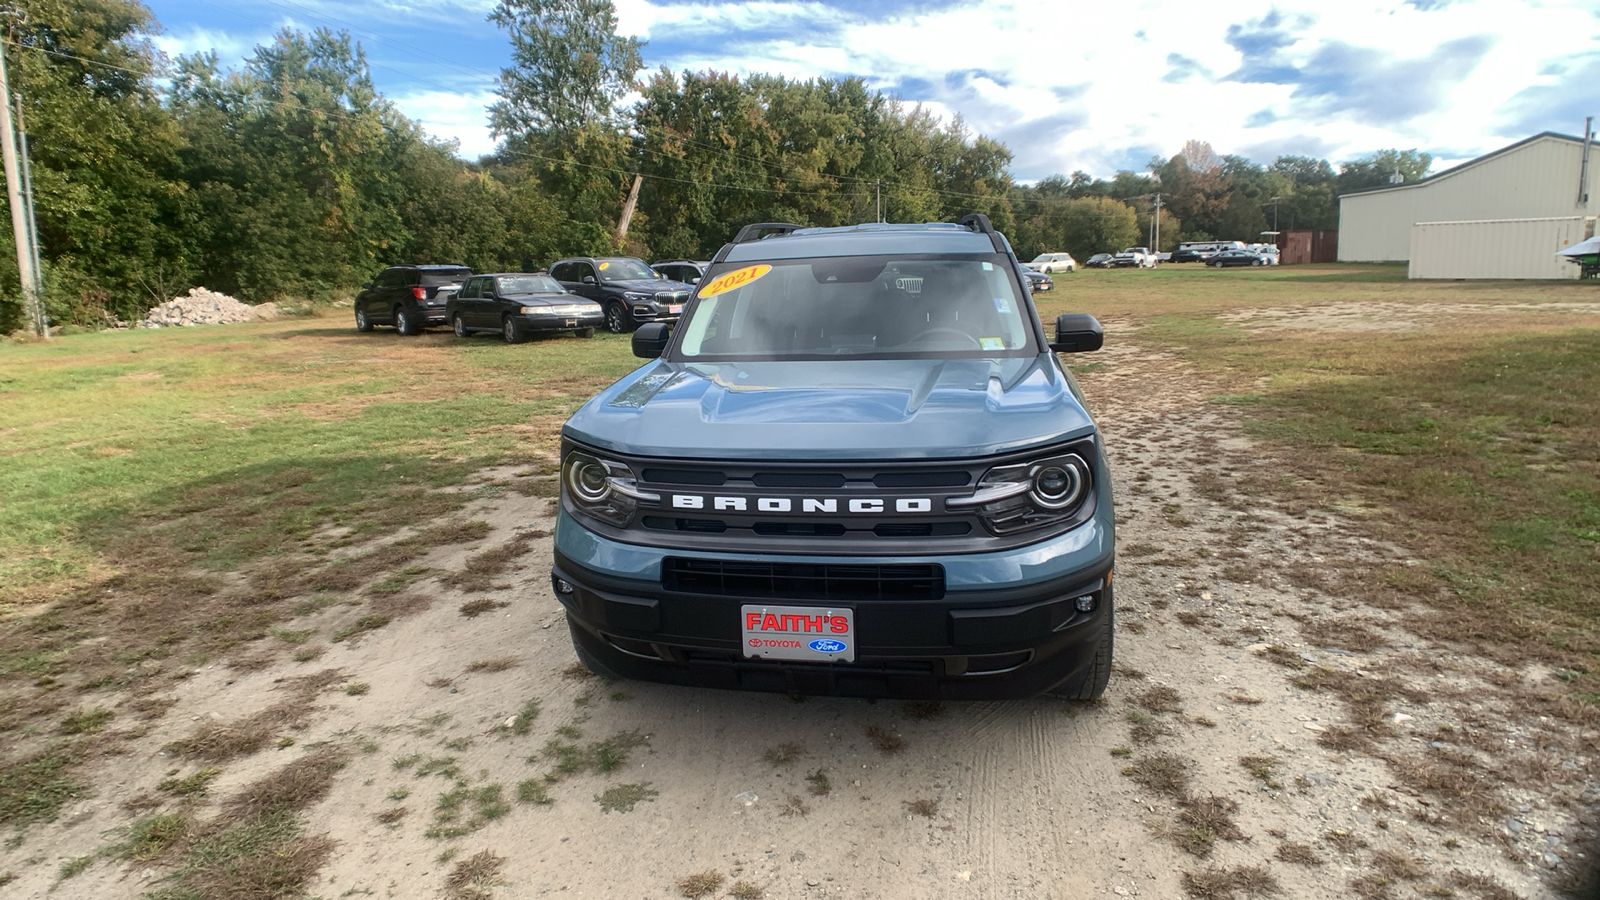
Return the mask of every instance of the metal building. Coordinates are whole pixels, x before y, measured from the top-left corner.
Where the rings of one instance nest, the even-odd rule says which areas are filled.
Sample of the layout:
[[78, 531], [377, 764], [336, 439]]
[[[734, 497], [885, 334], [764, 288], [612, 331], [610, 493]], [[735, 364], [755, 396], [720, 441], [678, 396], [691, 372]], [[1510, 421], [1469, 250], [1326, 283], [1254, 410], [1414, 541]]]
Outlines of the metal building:
[[[1339, 261], [1410, 261], [1414, 226], [1418, 223], [1458, 223], [1600, 215], [1596, 153], [1592, 140], [1546, 131], [1422, 180], [1340, 196]], [[1461, 238], [1481, 229], [1457, 228], [1452, 233]], [[1429, 277], [1485, 277], [1462, 274], [1435, 274]]]
[[1418, 222], [1412, 227], [1408, 276], [1413, 279], [1578, 279], [1583, 269], [1556, 252], [1577, 244], [1594, 235], [1596, 219], [1591, 216], [1438, 222]]

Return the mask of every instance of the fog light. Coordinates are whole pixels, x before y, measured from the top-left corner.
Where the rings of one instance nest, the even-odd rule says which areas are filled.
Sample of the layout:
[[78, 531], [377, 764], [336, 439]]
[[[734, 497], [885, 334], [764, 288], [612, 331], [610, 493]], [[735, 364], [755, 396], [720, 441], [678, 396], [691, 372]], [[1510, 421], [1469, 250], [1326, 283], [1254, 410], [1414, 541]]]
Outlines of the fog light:
[[560, 579], [556, 579], [556, 588], [559, 593], [565, 594], [569, 594], [573, 593], [574, 589], [572, 585], [564, 580]]
[[1075, 598], [1074, 603], [1075, 607], [1079, 612], [1086, 613], [1093, 611], [1096, 603], [1096, 598], [1092, 595], [1086, 595]]

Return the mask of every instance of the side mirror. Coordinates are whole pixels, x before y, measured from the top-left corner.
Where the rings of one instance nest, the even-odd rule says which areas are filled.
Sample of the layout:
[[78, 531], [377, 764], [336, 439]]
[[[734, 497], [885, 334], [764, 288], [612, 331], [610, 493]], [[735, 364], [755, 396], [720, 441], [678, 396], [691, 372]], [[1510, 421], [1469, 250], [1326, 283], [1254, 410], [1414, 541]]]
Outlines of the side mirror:
[[686, 283], [690, 285], [695, 285], [699, 284], [701, 280], [700, 276], [691, 275], [687, 277]]
[[651, 322], [640, 325], [632, 336], [632, 352], [636, 357], [644, 359], [658, 359], [664, 351], [670, 338], [670, 329], [667, 323]]
[[373, 288], [372, 282], [363, 282], [361, 286], [364, 289], [369, 289], [369, 290]]
[[1055, 339], [1049, 345], [1052, 351], [1060, 353], [1089, 352], [1100, 349], [1103, 345], [1103, 328], [1092, 315], [1079, 313], [1061, 315], [1057, 318]]
[[585, 275], [582, 279], [582, 283], [587, 284], [596, 284], [596, 278], [592, 275]]

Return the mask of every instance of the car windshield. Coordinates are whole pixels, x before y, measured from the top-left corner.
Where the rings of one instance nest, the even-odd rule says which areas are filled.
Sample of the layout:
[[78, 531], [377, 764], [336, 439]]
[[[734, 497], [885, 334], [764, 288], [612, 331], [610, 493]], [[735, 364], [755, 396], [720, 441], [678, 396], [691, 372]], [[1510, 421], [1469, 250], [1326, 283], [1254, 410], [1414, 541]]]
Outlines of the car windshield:
[[1038, 352], [1025, 297], [1007, 269], [1013, 264], [1001, 255], [957, 259], [895, 256], [799, 259], [716, 267], [701, 284], [696, 302], [688, 309], [673, 358], [684, 361], [700, 360], [958, 358], [1025, 357]]
[[602, 282], [612, 282], [640, 280], [657, 280], [660, 276], [640, 260], [631, 258], [617, 258], [598, 261], [599, 277]]
[[546, 275], [529, 274], [497, 278], [496, 282], [498, 292], [506, 294], [562, 293], [564, 289], [559, 282]]

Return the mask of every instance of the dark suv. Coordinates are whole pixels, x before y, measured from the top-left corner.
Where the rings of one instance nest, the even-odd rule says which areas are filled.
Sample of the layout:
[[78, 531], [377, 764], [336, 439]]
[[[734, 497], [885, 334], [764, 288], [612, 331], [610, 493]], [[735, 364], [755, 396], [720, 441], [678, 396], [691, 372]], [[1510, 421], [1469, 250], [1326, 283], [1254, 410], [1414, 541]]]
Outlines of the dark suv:
[[631, 331], [643, 322], [677, 320], [692, 290], [691, 285], [663, 278], [638, 258], [614, 257], [610, 258], [570, 258], [554, 262], [548, 272], [570, 292], [600, 303], [605, 311], [607, 330], [617, 334]]
[[706, 261], [684, 260], [669, 260], [650, 264], [653, 270], [667, 278], [679, 281], [691, 285], [696, 285], [702, 280], [706, 271], [711, 264]]
[[426, 327], [446, 323], [446, 302], [474, 272], [470, 268], [460, 265], [405, 265], [388, 267], [381, 272], [375, 281], [366, 283], [354, 300], [356, 327], [361, 332], [371, 331], [374, 325], [393, 325], [401, 335], [417, 335]]
[[1055, 354], [1097, 350], [1104, 337], [1088, 314], [1059, 315], [1051, 338], [1030, 301], [1011, 247], [984, 216], [949, 224], [866, 224], [848, 228], [750, 225], [718, 253], [679, 324], [645, 323], [632, 337], [633, 353], [649, 361], [574, 412], [562, 430], [560, 506], [554, 537], [553, 591], [564, 606], [578, 658], [597, 674], [697, 685], [790, 693], [959, 699], [1012, 698], [1047, 692], [1094, 700], [1107, 688], [1113, 655], [1114, 512], [1103, 442], [1075, 381]]

